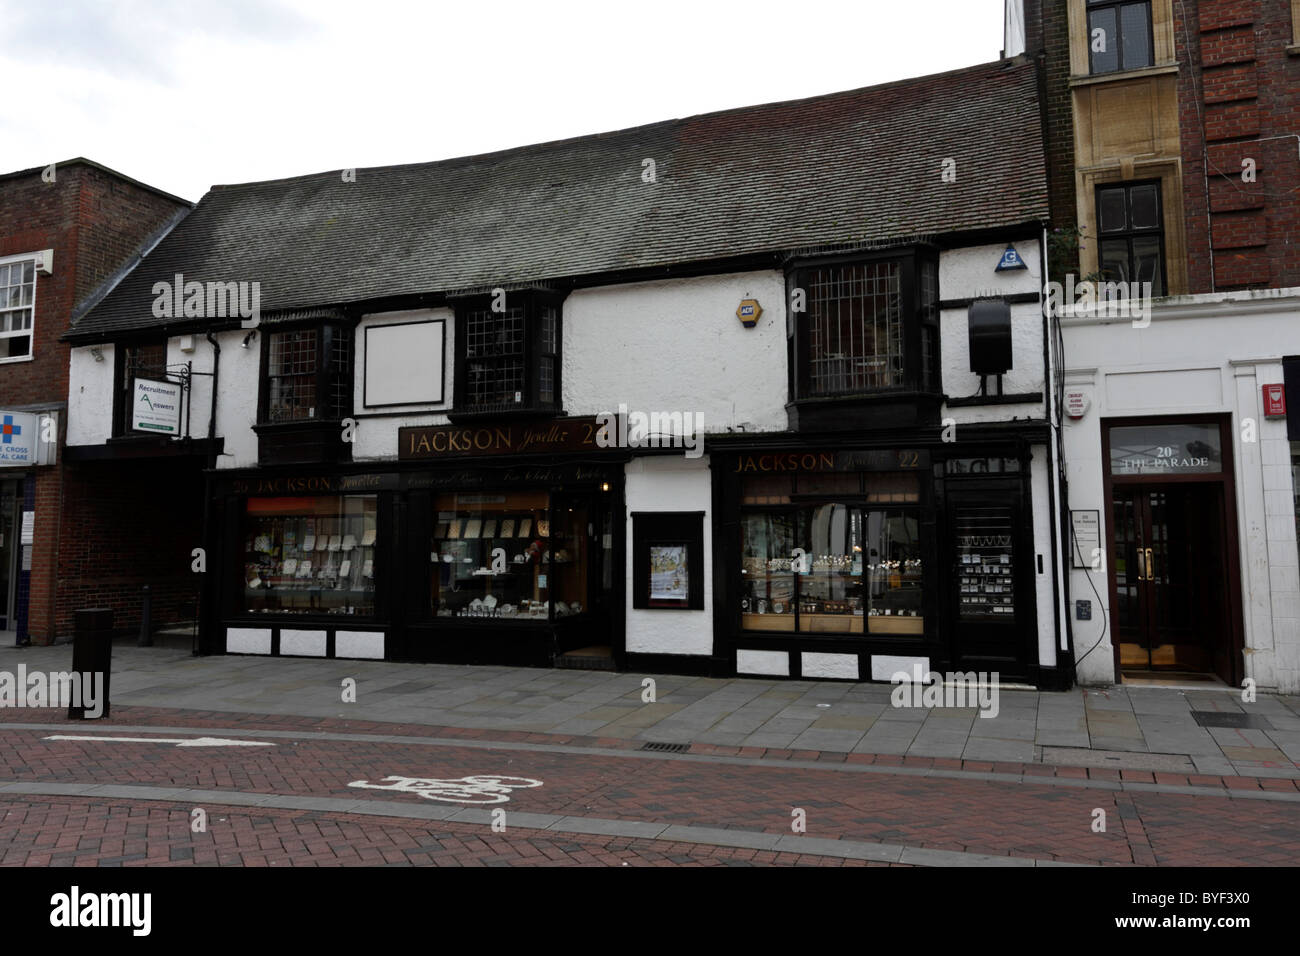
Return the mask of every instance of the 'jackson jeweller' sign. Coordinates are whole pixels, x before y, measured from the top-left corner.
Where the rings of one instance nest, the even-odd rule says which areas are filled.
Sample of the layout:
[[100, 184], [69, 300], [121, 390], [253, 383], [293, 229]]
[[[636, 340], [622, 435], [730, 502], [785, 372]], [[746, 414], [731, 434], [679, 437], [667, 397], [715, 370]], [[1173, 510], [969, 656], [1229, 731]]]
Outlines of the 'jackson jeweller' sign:
[[526, 423], [514, 422], [477, 425], [411, 426], [399, 428], [399, 460], [421, 460], [500, 455], [543, 454], [561, 452], [602, 452], [608, 449], [596, 440], [603, 423], [595, 417], [550, 420]]

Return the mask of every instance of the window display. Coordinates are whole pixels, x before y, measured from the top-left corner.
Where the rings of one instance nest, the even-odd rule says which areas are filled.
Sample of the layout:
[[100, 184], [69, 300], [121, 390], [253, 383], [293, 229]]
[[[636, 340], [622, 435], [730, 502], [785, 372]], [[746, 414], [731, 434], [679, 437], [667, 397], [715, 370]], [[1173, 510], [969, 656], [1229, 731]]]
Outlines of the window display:
[[962, 619], [1011, 618], [1014, 614], [1013, 537], [1009, 510], [1003, 508], [970, 509], [957, 518], [957, 564], [955, 572], [960, 597], [958, 606]]
[[582, 613], [587, 607], [586, 579], [587, 509], [579, 507], [558, 511], [553, 535], [548, 515], [551, 503], [547, 491], [523, 491], [492, 494], [443, 494], [437, 496], [430, 554], [431, 582], [431, 611], [436, 617], [543, 620]]
[[374, 561], [377, 532], [377, 499], [372, 494], [291, 498], [248, 498], [244, 521], [244, 608], [251, 613], [374, 615], [375, 585]]
[[[844, 634], [920, 635], [924, 633], [922, 548], [919, 519], [913, 510], [869, 510], [862, 502], [917, 499], [914, 475], [835, 474], [801, 478], [793, 494], [855, 493], [857, 499], [805, 504], [801, 507], [752, 509], [741, 513], [740, 615], [743, 630]], [[744, 501], [777, 499], [780, 479], [764, 476], [745, 482]]]

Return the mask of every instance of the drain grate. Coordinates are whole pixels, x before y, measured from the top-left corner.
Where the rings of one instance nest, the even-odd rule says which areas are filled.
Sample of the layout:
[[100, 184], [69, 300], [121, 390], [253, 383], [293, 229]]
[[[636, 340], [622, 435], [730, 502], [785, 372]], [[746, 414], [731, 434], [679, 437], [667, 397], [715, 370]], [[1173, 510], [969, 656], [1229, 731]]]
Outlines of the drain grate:
[[643, 751], [648, 751], [674, 753], [686, 753], [691, 745], [682, 743], [652, 742], [646, 742], [640, 749]]
[[1255, 714], [1240, 712], [1193, 711], [1192, 715], [1197, 724], [1203, 727], [1274, 730], [1273, 726], [1265, 717]]

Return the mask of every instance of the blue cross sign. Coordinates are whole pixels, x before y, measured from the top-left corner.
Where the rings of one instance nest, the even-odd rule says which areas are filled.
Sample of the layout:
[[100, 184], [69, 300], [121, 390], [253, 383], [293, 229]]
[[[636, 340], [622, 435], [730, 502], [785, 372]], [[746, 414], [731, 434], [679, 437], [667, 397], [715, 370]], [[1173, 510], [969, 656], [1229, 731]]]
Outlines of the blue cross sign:
[[13, 436], [22, 434], [22, 427], [14, 423], [13, 415], [4, 415], [3, 422], [0, 426], [0, 443], [7, 444], [12, 444], [13, 440]]

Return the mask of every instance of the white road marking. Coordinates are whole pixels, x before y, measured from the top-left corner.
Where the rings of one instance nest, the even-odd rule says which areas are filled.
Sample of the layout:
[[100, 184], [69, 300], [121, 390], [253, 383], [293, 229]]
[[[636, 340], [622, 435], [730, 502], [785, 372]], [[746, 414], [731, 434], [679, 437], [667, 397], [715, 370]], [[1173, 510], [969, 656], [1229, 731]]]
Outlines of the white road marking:
[[174, 744], [179, 747], [236, 746], [276, 746], [269, 742], [239, 740], [209, 737], [189, 738], [145, 738], [101, 736], [53, 735], [42, 739], [48, 740], [131, 742], [146, 743], [163, 743]]
[[509, 802], [509, 790], [543, 786], [542, 781], [529, 778], [492, 775], [476, 775], [450, 780], [388, 776], [381, 779], [394, 782], [387, 784], [372, 784], [365, 781], [351, 782], [349, 786], [362, 788], [416, 793], [425, 798], [440, 801], [484, 804]]

